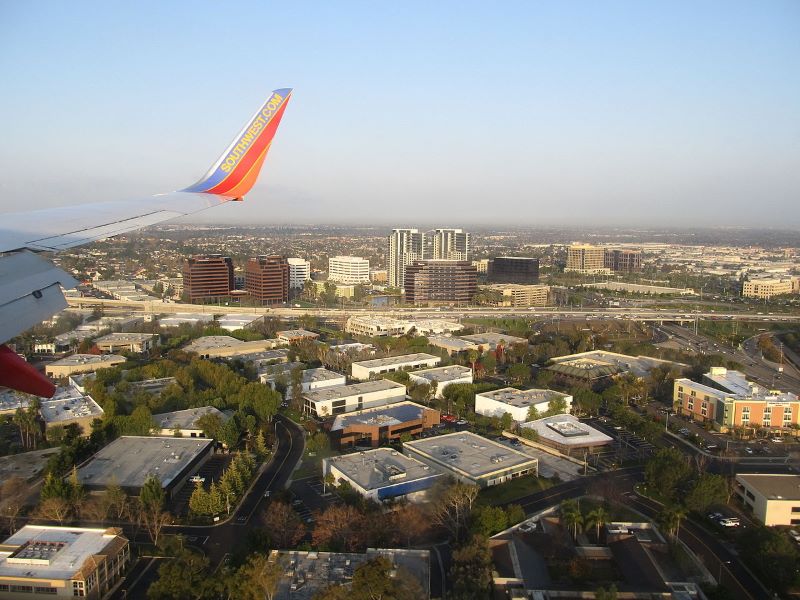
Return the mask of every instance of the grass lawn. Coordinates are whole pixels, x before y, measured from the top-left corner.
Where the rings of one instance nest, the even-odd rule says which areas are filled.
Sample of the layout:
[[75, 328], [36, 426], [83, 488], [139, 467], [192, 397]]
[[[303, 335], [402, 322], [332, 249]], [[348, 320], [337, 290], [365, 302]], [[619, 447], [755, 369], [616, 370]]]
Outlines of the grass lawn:
[[601, 505], [608, 513], [608, 519], [611, 521], [636, 522], [642, 522], [643, 516], [626, 507], [615, 503], [604, 502], [593, 498], [584, 498], [579, 499], [581, 511], [584, 516]]
[[308, 449], [304, 452], [301, 465], [298, 469], [292, 476], [294, 480], [312, 476], [322, 476], [321, 465], [322, 459], [342, 454], [338, 450], [328, 449], [317, 451], [315, 456], [309, 456]]
[[477, 500], [478, 504], [495, 505], [511, 502], [537, 492], [545, 490], [552, 487], [553, 483], [549, 479], [527, 476], [484, 489], [480, 493]]

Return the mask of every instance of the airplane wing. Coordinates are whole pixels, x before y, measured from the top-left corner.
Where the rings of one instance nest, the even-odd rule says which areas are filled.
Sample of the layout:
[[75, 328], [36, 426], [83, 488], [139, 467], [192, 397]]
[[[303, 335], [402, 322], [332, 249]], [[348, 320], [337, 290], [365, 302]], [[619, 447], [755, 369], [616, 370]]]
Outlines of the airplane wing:
[[[177, 217], [191, 214], [232, 200], [242, 200], [255, 183], [291, 95], [292, 89], [278, 89], [272, 93], [203, 177], [193, 185], [178, 191], [145, 198], [0, 214], [0, 342], [8, 340], [67, 306], [61, 288], [72, 288], [78, 283], [69, 275], [33, 252], [58, 251], [141, 228]], [[0, 346], [0, 385], [20, 389], [31, 376], [29, 369], [21, 376], [25, 362], [4, 346]], [[32, 393], [42, 394], [44, 383], [31, 381]]]

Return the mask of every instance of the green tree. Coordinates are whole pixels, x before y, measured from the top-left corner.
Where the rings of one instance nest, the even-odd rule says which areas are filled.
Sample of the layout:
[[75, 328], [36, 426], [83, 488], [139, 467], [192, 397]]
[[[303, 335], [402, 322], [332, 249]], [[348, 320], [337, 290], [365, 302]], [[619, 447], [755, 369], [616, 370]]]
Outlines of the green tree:
[[770, 586], [777, 591], [782, 592], [788, 588], [800, 585], [800, 577], [797, 571], [797, 566], [800, 562], [800, 551], [787, 535], [781, 531], [773, 528], [758, 525], [744, 529], [738, 541], [738, 545], [744, 558], [761, 576], [763, 582], [768, 582]]
[[688, 509], [702, 513], [706, 511], [709, 507], [715, 504], [723, 504], [727, 502], [728, 498], [728, 485], [726, 479], [722, 476], [709, 473], [702, 473], [694, 483], [691, 490], [686, 497], [685, 502]]
[[598, 506], [589, 512], [586, 516], [586, 525], [595, 527], [596, 537], [598, 544], [600, 540], [600, 529], [607, 523], [609, 516], [607, 511], [602, 506]]
[[484, 600], [490, 597], [492, 578], [492, 558], [488, 546], [488, 542], [485, 537], [476, 535], [467, 543], [457, 549], [453, 553], [450, 579], [453, 583], [453, 589], [449, 597], [455, 600]]
[[351, 585], [344, 584], [331, 586], [316, 596], [314, 600], [415, 600], [424, 597], [424, 591], [415, 576], [401, 567], [396, 570], [390, 561], [381, 555], [368, 561], [356, 568]]
[[516, 385], [524, 385], [530, 382], [531, 376], [531, 371], [529, 366], [523, 363], [514, 363], [508, 368], [507, 372], [512, 381]]
[[161, 511], [165, 503], [165, 495], [159, 476], [151, 474], [146, 478], [139, 495], [139, 502], [145, 509], [153, 511]]
[[508, 431], [512, 429], [514, 422], [513, 416], [509, 412], [504, 412], [500, 419], [500, 426], [504, 431]]
[[158, 571], [158, 579], [151, 584], [147, 592], [147, 600], [176, 600], [197, 599], [209, 597], [212, 591], [213, 580], [208, 576], [209, 568], [209, 560], [198, 553], [183, 549], [174, 559], [161, 561]]
[[211, 507], [210, 496], [201, 483], [197, 483], [189, 499], [189, 510], [196, 515], [202, 516], [211, 515]]
[[209, 412], [198, 418], [195, 425], [208, 437], [214, 439], [219, 439], [219, 433], [222, 427], [223, 422], [219, 414]]
[[690, 478], [692, 474], [692, 469], [685, 457], [681, 452], [673, 448], [665, 448], [658, 451], [645, 465], [645, 478], [649, 488], [670, 499], [674, 498], [679, 486]]
[[71, 495], [71, 491], [70, 487], [62, 478], [55, 475], [52, 472], [48, 472], [44, 480], [40, 494], [40, 499], [43, 501], [52, 498], [57, 498], [65, 500], [69, 499]]
[[657, 517], [658, 523], [671, 537], [678, 537], [680, 528], [681, 521], [686, 517], [686, 510], [679, 506], [665, 506], [659, 513]]
[[260, 430], [258, 430], [254, 438], [253, 444], [253, 448], [257, 455], [260, 460], [264, 460], [270, 453], [270, 451], [266, 444], [263, 432]]
[[507, 528], [508, 526], [508, 520], [506, 511], [501, 507], [484, 505], [477, 507], [473, 515], [473, 521], [472, 530], [476, 533], [489, 537]]
[[582, 530], [584, 519], [578, 502], [574, 500], [566, 500], [561, 502], [559, 509], [559, 514], [562, 525], [572, 532], [573, 538], [577, 539], [578, 533]]
[[595, 592], [595, 600], [618, 600], [618, 591], [615, 585], [611, 584], [608, 588], [600, 587]]

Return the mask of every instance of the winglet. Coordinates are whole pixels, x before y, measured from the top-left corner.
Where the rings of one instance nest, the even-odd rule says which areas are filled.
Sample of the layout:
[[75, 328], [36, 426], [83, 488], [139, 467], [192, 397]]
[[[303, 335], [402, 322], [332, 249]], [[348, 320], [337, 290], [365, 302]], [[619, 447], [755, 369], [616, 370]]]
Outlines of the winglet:
[[257, 179], [265, 158], [292, 92], [290, 88], [275, 90], [210, 169], [204, 178], [193, 185], [180, 191], [209, 193], [233, 199], [241, 198], [250, 191]]

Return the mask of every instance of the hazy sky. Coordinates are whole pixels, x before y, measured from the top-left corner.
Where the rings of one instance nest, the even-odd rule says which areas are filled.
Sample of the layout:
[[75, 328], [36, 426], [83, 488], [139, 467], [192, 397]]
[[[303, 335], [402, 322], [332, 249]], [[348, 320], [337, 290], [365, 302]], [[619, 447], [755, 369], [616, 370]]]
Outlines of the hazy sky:
[[800, 1], [711, 1], [395, 2], [24, 2], [0, 0], [0, 211], [146, 195], [185, 187], [202, 175], [273, 88], [296, 88], [257, 186], [242, 204], [215, 209], [208, 217], [218, 222], [441, 224], [563, 224], [744, 225], [800, 227]]

